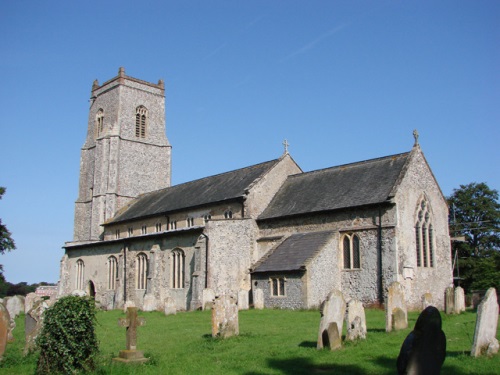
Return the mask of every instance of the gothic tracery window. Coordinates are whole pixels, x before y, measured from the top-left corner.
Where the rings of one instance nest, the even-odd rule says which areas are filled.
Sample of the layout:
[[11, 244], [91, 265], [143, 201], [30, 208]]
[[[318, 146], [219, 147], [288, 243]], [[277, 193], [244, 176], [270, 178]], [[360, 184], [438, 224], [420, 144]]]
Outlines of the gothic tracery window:
[[175, 289], [179, 289], [184, 288], [184, 272], [185, 258], [184, 253], [181, 249], [176, 249], [172, 251], [171, 260], [171, 267], [170, 271], [171, 277], [171, 288]]
[[115, 289], [116, 285], [116, 280], [118, 276], [117, 272], [118, 268], [118, 265], [116, 257], [112, 256], [111, 255], [108, 259], [108, 289], [113, 290]]
[[434, 238], [432, 220], [429, 204], [424, 197], [419, 203], [417, 207], [417, 212], [415, 228], [415, 235], [417, 267], [434, 267]]
[[137, 255], [136, 262], [136, 285], [137, 289], [146, 289], [147, 283], [147, 273], [148, 269], [147, 256], [143, 253], [141, 253]]
[[345, 234], [342, 241], [343, 257], [343, 261], [344, 269], [357, 269], [361, 268], [360, 265], [360, 242], [359, 238], [356, 234], [348, 235], [350, 234]]
[[146, 136], [147, 118], [147, 114], [148, 114], [147, 110], [144, 106], [140, 106], [136, 108], [136, 123], [135, 134], [137, 138], [145, 138]]

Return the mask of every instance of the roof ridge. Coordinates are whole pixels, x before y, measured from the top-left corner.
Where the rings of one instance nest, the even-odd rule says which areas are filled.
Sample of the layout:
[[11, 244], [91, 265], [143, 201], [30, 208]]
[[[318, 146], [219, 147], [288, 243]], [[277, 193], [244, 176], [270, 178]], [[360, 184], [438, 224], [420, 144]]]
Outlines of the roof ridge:
[[385, 159], [389, 159], [397, 157], [401, 157], [409, 155], [411, 151], [402, 153], [396, 154], [375, 158], [360, 161], [356, 162], [348, 163], [335, 166], [327, 167], [319, 169], [301, 173], [290, 175], [289, 178], [293, 178], [310, 174], [317, 173], [324, 171], [337, 169], [349, 167], [355, 167], [360, 165], [364, 165], [375, 162], [384, 160]]

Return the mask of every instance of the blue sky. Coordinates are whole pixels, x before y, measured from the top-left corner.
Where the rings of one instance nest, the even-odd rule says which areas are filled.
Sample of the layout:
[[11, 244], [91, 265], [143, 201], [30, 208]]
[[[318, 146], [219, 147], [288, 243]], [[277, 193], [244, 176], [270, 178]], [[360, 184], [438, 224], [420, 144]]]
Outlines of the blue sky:
[[499, 190], [500, 138], [500, 2], [496, 1], [223, 1], [17, 1], [3, 1], [0, 6], [0, 185], [8, 189], [0, 203], [0, 217], [12, 233], [18, 250], [0, 257], [8, 282], [57, 282], [63, 243], [72, 239], [74, 203], [77, 197], [80, 150], [85, 139], [91, 85], [95, 78], [101, 83], [115, 76], [122, 65], [130, 76], [157, 83], [160, 78], [165, 79], [167, 135], [173, 147], [173, 184], [179, 183], [280, 157], [285, 137], [290, 144], [289, 152], [305, 171], [409, 151], [413, 144], [412, 130], [418, 129], [423, 150], [446, 196], [461, 184], [484, 182]]

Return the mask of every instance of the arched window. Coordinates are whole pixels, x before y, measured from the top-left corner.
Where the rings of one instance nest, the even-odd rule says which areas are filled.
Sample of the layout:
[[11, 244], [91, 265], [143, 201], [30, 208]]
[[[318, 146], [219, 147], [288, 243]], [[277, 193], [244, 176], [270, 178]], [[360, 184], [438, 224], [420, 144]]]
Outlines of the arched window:
[[147, 110], [144, 106], [140, 106], [136, 108], [136, 129], [135, 133], [136, 137], [141, 138], [145, 138], [146, 134], [147, 120], [147, 114], [148, 114]]
[[85, 268], [83, 260], [79, 259], [76, 263], [76, 289], [79, 290], [83, 290], [84, 286], [84, 268]]
[[112, 256], [111, 255], [108, 259], [108, 289], [110, 290], [114, 290], [116, 286], [116, 282], [118, 275], [117, 270], [118, 272], [118, 265], [116, 257]]
[[233, 216], [233, 212], [230, 210], [226, 210], [224, 214], [225, 219], [231, 219]]
[[104, 130], [104, 113], [103, 109], [99, 109], [96, 115], [96, 121], [95, 119], [96, 127], [96, 138], [101, 136], [103, 134]]
[[136, 285], [137, 289], [146, 289], [147, 285], [147, 274], [148, 268], [147, 257], [144, 253], [140, 253], [137, 255], [136, 262]]
[[342, 241], [343, 255], [343, 259], [344, 269], [360, 269], [360, 241], [358, 236], [354, 234], [350, 235], [349, 234], [345, 234]]
[[415, 229], [415, 237], [416, 251], [417, 267], [434, 267], [434, 238], [431, 214], [429, 204], [424, 197], [419, 203], [417, 207], [417, 211]]
[[170, 271], [171, 277], [171, 288], [176, 289], [184, 288], [184, 272], [185, 258], [184, 253], [181, 249], [176, 249], [172, 251], [171, 262], [171, 267]]

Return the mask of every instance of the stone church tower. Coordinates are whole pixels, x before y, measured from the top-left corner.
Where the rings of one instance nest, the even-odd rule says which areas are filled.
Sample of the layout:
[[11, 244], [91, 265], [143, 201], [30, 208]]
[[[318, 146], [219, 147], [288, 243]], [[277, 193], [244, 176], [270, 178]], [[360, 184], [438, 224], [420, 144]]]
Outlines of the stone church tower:
[[84, 242], [102, 239], [103, 229], [101, 225], [114, 216], [116, 212], [125, 206], [133, 199], [142, 194], [171, 186], [171, 147], [165, 133], [165, 105], [164, 84], [162, 80], [155, 84], [126, 76], [124, 69], [120, 68], [117, 76], [100, 85], [96, 79], [92, 87], [87, 136], [81, 152], [79, 194], [75, 206], [74, 242]]

